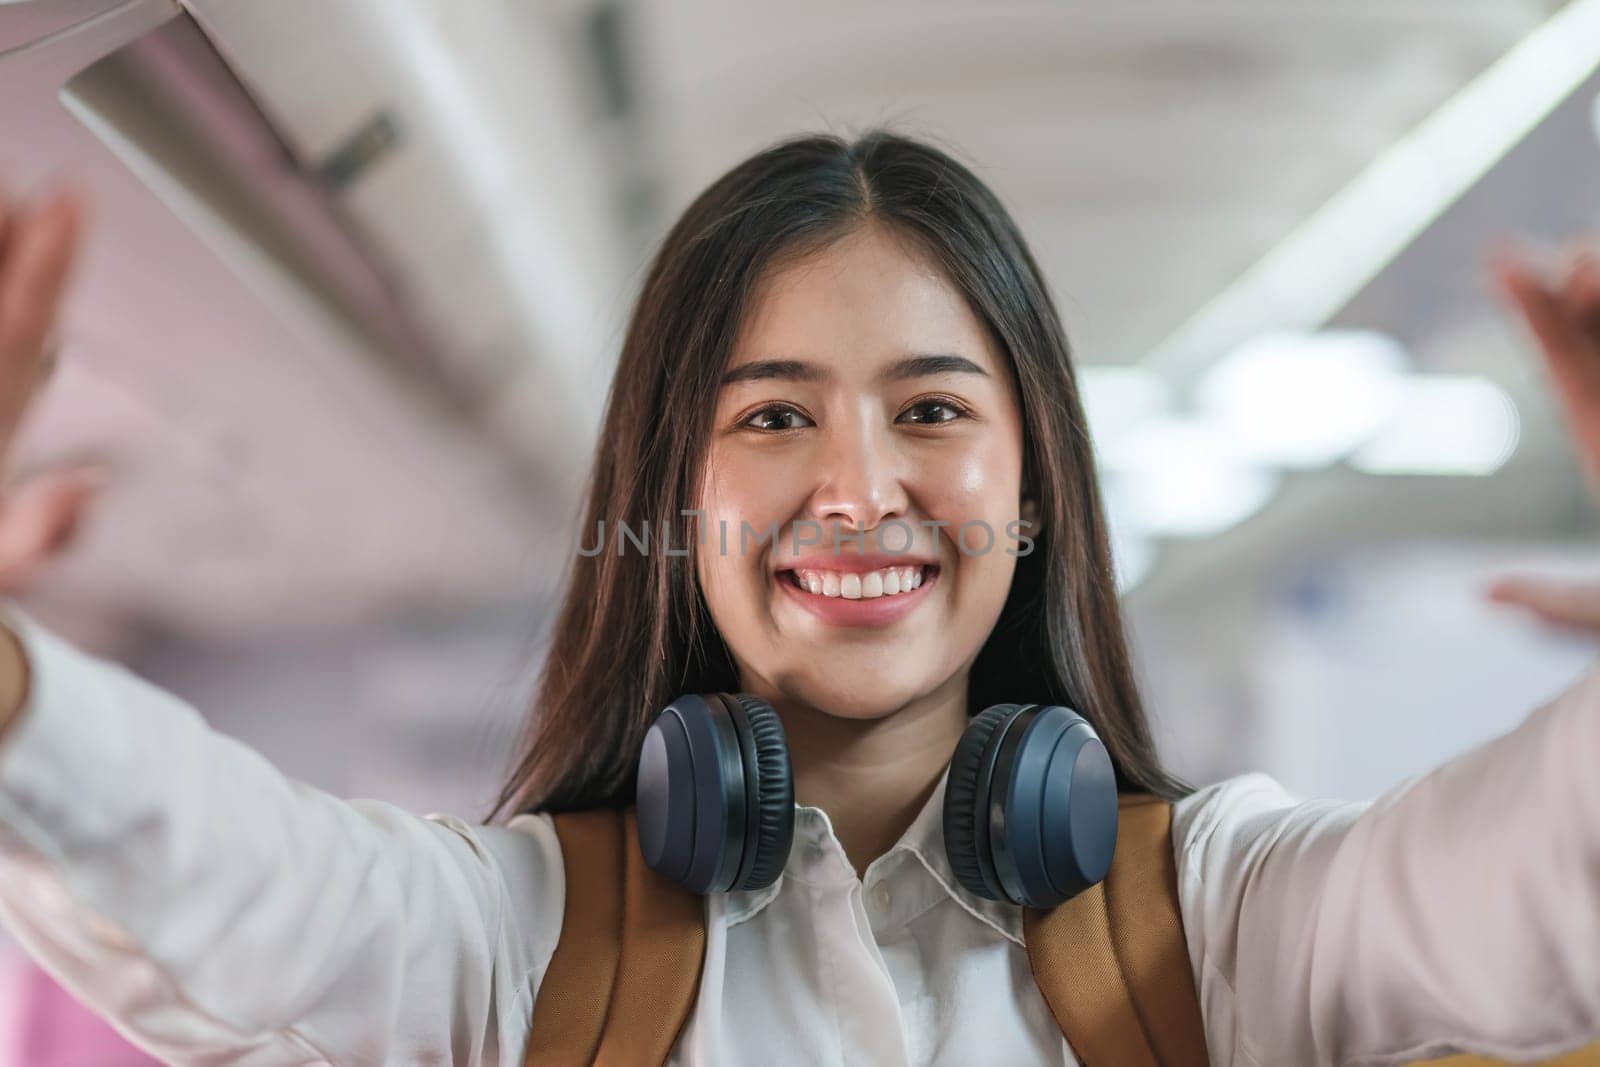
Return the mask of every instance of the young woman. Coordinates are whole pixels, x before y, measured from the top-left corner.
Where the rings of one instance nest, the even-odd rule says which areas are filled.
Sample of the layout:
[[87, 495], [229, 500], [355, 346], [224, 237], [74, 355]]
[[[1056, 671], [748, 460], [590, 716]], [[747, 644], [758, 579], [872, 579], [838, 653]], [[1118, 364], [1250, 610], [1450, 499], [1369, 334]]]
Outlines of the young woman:
[[[1183, 927], [1213, 1064], [1399, 1064], [1464, 1049], [1510, 1058], [1548, 1056], [1600, 1038], [1600, 674], [1587, 676], [1512, 732], [1369, 804], [1295, 801], [1259, 774], [1191, 792], [1160, 767], [1128, 663], [1087, 429], [1058, 315], [1045, 280], [1004, 208], [969, 170], [931, 146], [878, 130], [855, 140], [799, 137], [742, 162], [698, 197], [666, 237], [644, 284], [620, 357], [588, 494], [577, 554], [522, 755], [490, 826], [337, 799], [287, 779], [250, 750], [212, 731], [183, 701], [65, 643], [11, 604], [0, 662], [0, 915], [27, 948], [140, 1044], [177, 1063], [523, 1063], [533, 1005], [563, 925], [565, 867], [551, 812], [630, 804], [645, 731], [662, 707], [684, 693], [743, 692], [769, 700], [787, 733], [799, 809], [781, 877], [766, 889], [708, 894], [704, 970], [674, 1064], [1068, 1064], [1076, 1062], [1029, 972], [1018, 909], [964, 890], [944, 851], [940, 816], [945, 769], [971, 715], [996, 702], [1057, 703], [1080, 711], [1104, 739], [1120, 786], [1170, 798]], [[2, 284], [6, 427], [21, 413], [71, 249], [75, 207], [62, 200], [12, 222]], [[1574, 329], [1599, 305], [1592, 265], [1569, 292], [1551, 293], [1518, 274], [1528, 305]], [[618, 524], [654, 531], [649, 550], [613, 546]], [[1593, 330], [1555, 355], [1600, 360]], [[792, 537], [799, 528], [831, 530], [840, 540]]]

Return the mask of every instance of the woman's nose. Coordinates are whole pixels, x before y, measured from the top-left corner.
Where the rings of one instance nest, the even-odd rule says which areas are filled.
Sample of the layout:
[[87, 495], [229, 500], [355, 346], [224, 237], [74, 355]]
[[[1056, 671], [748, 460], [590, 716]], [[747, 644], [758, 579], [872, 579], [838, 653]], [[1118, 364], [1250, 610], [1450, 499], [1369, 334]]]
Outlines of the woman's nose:
[[902, 461], [889, 435], [873, 428], [857, 428], [831, 435], [824, 453], [818, 457], [817, 484], [811, 507], [812, 515], [826, 526], [832, 521], [852, 531], [869, 531], [888, 519], [904, 516], [908, 505]]

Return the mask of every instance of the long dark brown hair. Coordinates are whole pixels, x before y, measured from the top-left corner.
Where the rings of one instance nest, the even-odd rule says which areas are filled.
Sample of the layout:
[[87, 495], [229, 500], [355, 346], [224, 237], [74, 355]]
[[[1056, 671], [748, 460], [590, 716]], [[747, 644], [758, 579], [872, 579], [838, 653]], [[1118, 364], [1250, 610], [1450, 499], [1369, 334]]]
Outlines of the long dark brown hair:
[[1126, 646], [1091, 445], [1064, 332], [1043, 276], [1012, 219], [989, 188], [962, 163], [929, 144], [880, 127], [849, 141], [835, 135], [807, 135], [783, 141], [737, 165], [700, 194], [666, 235], [648, 273], [626, 332], [586, 490], [583, 523], [586, 544], [595, 531], [650, 531], [651, 552], [631, 546], [575, 555], [519, 755], [492, 814], [630, 805], [641, 743], [653, 715], [681, 693], [738, 690], [737, 671], [699, 592], [694, 557], [657, 550], [664, 544], [693, 548], [693, 518], [719, 382], [759, 278], [776, 263], [812, 251], [870, 221], [909, 239], [941, 267], [1012, 362], [1019, 388], [1025, 439], [1024, 483], [1038, 500], [1040, 523], [1032, 553], [1019, 556], [1009, 597], [970, 674], [969, 708], [1011, 701], [1064, 704], [1089, 718], [1110, 751], [1121, 788], [1147, 790], [1173, 799], [1187, 791], [1159, 762]]

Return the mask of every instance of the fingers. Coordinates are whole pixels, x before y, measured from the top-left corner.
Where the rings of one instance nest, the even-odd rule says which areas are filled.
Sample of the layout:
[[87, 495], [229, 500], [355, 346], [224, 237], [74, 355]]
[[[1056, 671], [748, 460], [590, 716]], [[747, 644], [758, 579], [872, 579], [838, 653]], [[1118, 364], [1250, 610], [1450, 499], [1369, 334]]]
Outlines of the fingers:
[[0, 237], [0, 461], [32, 398], [48, 374], [54, 357], [54, 332], [59, 313], [59, 306], [75, 257], [84, 218], [82, 198], [66, 188], [33, 205], [21, 208], [0, 198], [0, 210], [5, 211], [4, 232]]
[[1495, 580], [1486, 591], [1491, 601], [1524, 608], [1548, 622], [1559, 626], [1592, 632], [1600, 636], [1600, 581], [1586, 580], [1565, 580], [1527, 576], [1512, 576]]
[[1550, 284], [1521, 252], [1502, 251], [1493, 258], [1493, 272], [1500, 291], [1529, 327], [1581, 440], [1593, 444], [1591, 460], [1600, 475], [1600, 263], [1588, 251], [1577, 257], [1559, 284]]
[[1600, 259], [1593, 251], [1585, 249], [1577, 255], [1562, 287], [1562, 300], [1575, 323], [1593, 343], [1600, 337]]
[[1571, 332], [1558, 299], [1545, 285], [1542, 278], [1524, 259], [1502, 252], [1495, 260], [1494, 272], [1500, 290], [1531, 330], [1543, 352], [1568, 351], [1576, 345], [1577, 339]]
[[58, 304], [76, 253], [83, 211], [78, 195], [65, 190], [53, 196], [35, 210], [12, 217], [3, 260], [0, 260], [0, 359], [7, 364], [2, 369], [14, 375], [23, 369], [14, 365], [17, 361], [37, 359], [56, 319]]
[[1542, 349], [1548, 353], [1568, 353], [1582, 346], [1582, 338], [1575, 330], [1561, 294], [1547, 284], [1538, 270], [1520, 253], [1500, 252], [1494, 260], [1494, 273], [1500, 289], [1532, 330]]
[[46, 562], [68, 548], [82, 526], [87, 512], [105, 484], [107, 474], [103, 469], [91, 468], [50, 471], [27, 480], [9, 491], [0, 512], [0, 594], [18, 588]]

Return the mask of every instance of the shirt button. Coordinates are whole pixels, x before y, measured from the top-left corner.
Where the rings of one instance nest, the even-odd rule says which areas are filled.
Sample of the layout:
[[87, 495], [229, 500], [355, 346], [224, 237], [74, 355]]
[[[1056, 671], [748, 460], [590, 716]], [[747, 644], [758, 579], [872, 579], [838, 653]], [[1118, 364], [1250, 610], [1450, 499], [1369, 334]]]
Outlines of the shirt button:
[[871, 896], [874, 907], [881, 912], [888, 912], [893, 902], [893, 893], [886, 884], [880, 884], [873, 889]]

